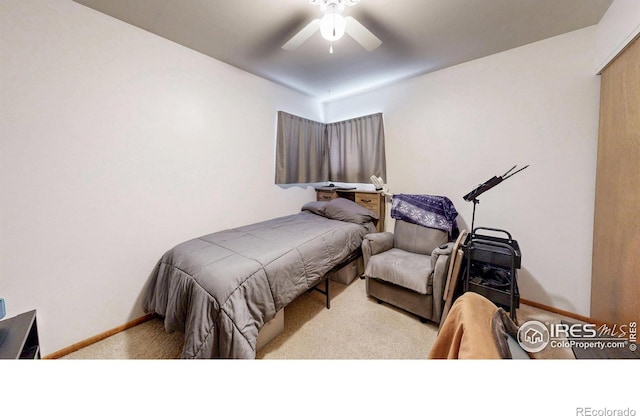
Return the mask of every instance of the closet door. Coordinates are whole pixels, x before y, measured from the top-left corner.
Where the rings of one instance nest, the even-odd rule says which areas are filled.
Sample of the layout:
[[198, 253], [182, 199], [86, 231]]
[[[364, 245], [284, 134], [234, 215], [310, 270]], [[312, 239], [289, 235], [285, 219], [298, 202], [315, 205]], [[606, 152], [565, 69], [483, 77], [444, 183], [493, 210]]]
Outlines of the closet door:
[[602, 72], [599, 137], [597, 165], [591, 297], [591, 319], [614, 324], [627, 324], [640, 320], [640, 40], [636, 40]]

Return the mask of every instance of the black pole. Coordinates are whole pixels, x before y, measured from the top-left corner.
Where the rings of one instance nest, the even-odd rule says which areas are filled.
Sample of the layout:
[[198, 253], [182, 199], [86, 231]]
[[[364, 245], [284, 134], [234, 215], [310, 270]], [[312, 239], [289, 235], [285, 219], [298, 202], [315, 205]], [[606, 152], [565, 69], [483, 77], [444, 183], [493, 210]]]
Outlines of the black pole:
[[474, 198], [472, 201], [473, 203], [472, 223], [471, 232], [473, 235], [474, 231], [474, 226], [475, 218], [476, 206], [479, 202], [480, 201]]

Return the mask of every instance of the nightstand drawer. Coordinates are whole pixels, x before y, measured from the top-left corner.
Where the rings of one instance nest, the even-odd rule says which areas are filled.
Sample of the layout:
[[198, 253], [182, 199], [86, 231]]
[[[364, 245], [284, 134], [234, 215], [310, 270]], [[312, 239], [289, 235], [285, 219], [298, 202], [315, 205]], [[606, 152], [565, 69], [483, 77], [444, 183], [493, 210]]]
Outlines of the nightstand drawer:
[[372, 211], [377, 214], [380, 212], [380, 198], [378, 194], [365, 193], [361, 193], [355, 192], [355, 202], [360, 205]]
[[334, 191], [328, 191], [318, 190], [316, 191], [317, 197], [317, 201], [329, 201], [338, 197], [337, 193]]

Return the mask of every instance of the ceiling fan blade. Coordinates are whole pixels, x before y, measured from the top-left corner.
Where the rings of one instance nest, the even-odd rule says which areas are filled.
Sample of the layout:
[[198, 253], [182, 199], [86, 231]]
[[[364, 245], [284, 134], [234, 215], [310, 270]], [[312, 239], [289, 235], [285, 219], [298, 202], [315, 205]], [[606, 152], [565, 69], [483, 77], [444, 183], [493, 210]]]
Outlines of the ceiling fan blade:
[[316, 32], [320, 29], [320, 19], [314, 19], [282, 46], [282, 49], [289, 50], [293, 50], [297, 48]]
[[377, 47], [381, 45], [382, 41], [378, 38], [370, 31], [354, 18], [350, 16], [346, 16], [346, 27], [345, 31], [355, 40], [366, 49], [369, 51], [376, 49]]

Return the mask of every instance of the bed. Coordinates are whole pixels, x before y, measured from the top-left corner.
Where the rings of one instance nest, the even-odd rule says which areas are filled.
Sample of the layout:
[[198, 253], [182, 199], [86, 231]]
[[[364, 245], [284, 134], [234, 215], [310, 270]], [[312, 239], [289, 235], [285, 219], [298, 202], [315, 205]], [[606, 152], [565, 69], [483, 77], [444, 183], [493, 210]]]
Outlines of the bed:
[[299, 213], [210, 234], [181, 243], [166, 252], [157, 263], [151, 275], [143, 297], [143, 309], [148, 313], [155, 313], [163, 317], [165, 331], [183, 331], [185, 336], [182, 358], [255, 358], [257, 337], [261, 327], [298, 296], [318, 286], [330, 272], [358, 253], [364, 236], [375, 231], [376, 214], [344, 198], [338, 198], [331, 201], [315, 201], [305, 204]]

